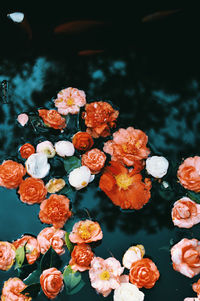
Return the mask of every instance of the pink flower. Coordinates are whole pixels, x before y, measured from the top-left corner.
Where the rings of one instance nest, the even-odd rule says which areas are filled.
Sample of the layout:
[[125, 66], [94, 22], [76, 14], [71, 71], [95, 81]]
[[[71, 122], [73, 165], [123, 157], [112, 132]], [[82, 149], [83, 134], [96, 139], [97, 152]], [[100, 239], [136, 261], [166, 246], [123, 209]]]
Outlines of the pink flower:
[[27, 114], [23, 113], [21, 114], [19, 114], [17, 118], [17, 120], [22, 126], [26, 126], [24, 125], [28, 122], [29, 118]]
[[0, 270], [4, 270], [5, 271], [9, 270], [12, 266], [14, 262], [15, 256], [15, 248], [11, 243], [4, 241], [0, 241]]
[[19, 239], [13, 242], [13, 246], [14, 245], [16, 249], [21, 246], [24, 246], [25, 244], [26, 256], [27, 260], [29, 264], [33, 264], [37, 259], [40, 255], [40, 249], [36, 238], [29, 235], [24, 235]]
[[63, 277], [61, 272], [55, 268], [53, 267], [54, 268], [50, 268], [43, 271], [40, 277], [40, 281], [41, 287], [44, 293], [47, 297], [47, 298], [52, 299], [56, 298], [56, 297], [62, 289], [64, 285], [63, 284]]
[[103, 235], [100, 225], [96, 222], [88, 220], [84, 220], [86, 221], [80, 221], [74, 224], [72, 231], [69, 236], [69, 238], [71, 242], [80, 244], [83, 243], [88, 243], [100, 240], [102, 239]]
[[91, 263], [91, 267], [89, 271], [89, 275], [91, 283], [91, 286], [96, 289], [97, 292], [102, 294], [105, 297], [109, 295], [112, 290], [118, 288], [120, 284], [120, 276], [123, 272], [124, 268], [122, 267], [121, 266], [120, 262], [113, 257], [108, 258], [105, 260], [99, 257], [94, 257], [94, 258]]
[[57, 99], [55, 99], [55, 105], [58, 109], [58, 112], [63, 115], [66, 115], [70, 113], [72, 114], [76, 114], [79, 112], [80, 108], [86, 104], [86, 96], [84, 91], [69, 87], [60, 91], [57, 96]]
[[64, 245], [64, 241], [65, 231], [52, 227], [48, 227], [46, 228], [45, 228], [38, 234], [37, 239], [42, 254], [46, 253], [47, 250], [52, 246], [52, 247], [56, 252], [57, 254], [61, 255], [65, 253], [65, 251], [63, 247]]
[[200, 192], [200, 156], [196, 156], [194, 157], [190, 157], [184, 160], [184, 161], [179, 167], [177, 174], [177, 176], [182, 186], [187, 189], [197, 192], [197, 193]]
[[20, 279], [15, 277], [16, 278], [9, 278], [4, 284], [2, 291], [1, 300], [4, 301], [29, 301], [33, 299], [30, 297], [28, 297], [20, 293], [21, 292], [27, 287]]

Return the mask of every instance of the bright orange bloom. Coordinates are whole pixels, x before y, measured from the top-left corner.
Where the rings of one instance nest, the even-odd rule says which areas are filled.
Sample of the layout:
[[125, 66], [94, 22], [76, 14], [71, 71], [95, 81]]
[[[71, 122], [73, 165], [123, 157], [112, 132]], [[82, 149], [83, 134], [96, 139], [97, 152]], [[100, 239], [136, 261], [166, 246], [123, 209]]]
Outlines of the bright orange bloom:
[[82, 156], [82, 160], [81, 162], [83, 166], [87, 166], [90, 170], [92, 174], [98, 174], [104, 166], [106, 160], [106, 156], [105, 153], [96, 148], [95, 148], [88, 151], [84, 154]]
[[92, 145], [93, 147], [94, 142], [91, 135], [89, 133], [85, 132], [80, 132], [76, 133], [73, 137], [72, 142], [74, 146], [77, 150], [83, 151], [87, 151], [87, 150], [91, 149]]
[[103, 236], [103, 233], [100, 226], [98, 222], [96, 222], [89, 220], [83, 220], [85, 221], [80, 221], [74, 224], [72, 231], [69, 236], [70, 241], [74, 243], [81, 244], [86, 243], [90, 243], [96, 241], [101, 240]]
[[198, 193], [200, 192], [200, 156], [196, 156], [192, 157], [189, 157], [186, 159], [184, 161], [179, 167], [177, 174], [177, 176], [182, 186], [186, 189], [188, 189], [194, 191]]
[[43, 180], [30, 177], [28, 178], [27, 178], [20, 184], [18, 192], [20, 195], [20, 200], [25, 203], [30, 204], [41, 203], [45, 198], [47, 194], [47, 190], [45, 186]]
[[138, 173], [140, 169], [136, 164], [134, 168], [130, 171], [123, 165], [118, 162], [110, 161], [110, 166], [106, 167], [104, 172], [100, 179], [99, 186], [106, 194], [112, 201], [115, 205], [119, 206], [123, 209], [135, 209], [137, 210], [142, 208], [144, 204], [148, 202], [151, 196], [150, 190], [151, 188], [151, 183], [150, 179], [146, 178], [143, 183], [142, 179], [142, 175]]
[[52, 299], [56, 298], [56, 297], [62, 289], [63, 287], [63, 277], [61, 272], [55, 268], [53, 267], [54, 268], [50, 268], [43, 271], [40, 277], [40, 281], [41, 287], [44, 293], [47, 297], [47, 298]]
[[39, 111], [38, 109], [39, 115], [43, 120], [43, 121], [46, 125], [55, 129], [60, 129], [60, 130], [66, 127], [66, 122], [65, 118], [62, 117], [56, 110], [52, 110], [40, 109]]
[[22, 181], [23, 179], [23, 177], [26, 173], [26, 171], [23, 165], [14, 161], [10, 160], [6, 160], [8, 161], [4, 161], [0, 166], [0, 185], [9, 189], [15, 188], [16, 189]]
[[71, 267], [73, 270], [82, 272], [90, 269], [90, 264], [94, 256], [94, 254], [92, 251], [90, 246], [85, 244], [81, 244], [76, 246], [75, 246], [71, 254], [71, 259], [69, 263]]
[[34, 153], [35, 153], [35, 149], [34, 146], [29, 143], [26, 143], [20, 147], [20, 152], [21, 156], [23, 159], [27, 159], [28, 157]]
[[197, 282], [192, 285], [193, 290], [197, 293], [198, 297], [200, 297], [200, 278]]
[[29, 264], [33, 264], [37, 259], [40, 255], [40, 248], [36, 238], [32, 236], [28, 235], [25, 235], [13, 242], [13, 244], [16, 249], [22, 246], [25, 246], [26, 256], [27, 260]]

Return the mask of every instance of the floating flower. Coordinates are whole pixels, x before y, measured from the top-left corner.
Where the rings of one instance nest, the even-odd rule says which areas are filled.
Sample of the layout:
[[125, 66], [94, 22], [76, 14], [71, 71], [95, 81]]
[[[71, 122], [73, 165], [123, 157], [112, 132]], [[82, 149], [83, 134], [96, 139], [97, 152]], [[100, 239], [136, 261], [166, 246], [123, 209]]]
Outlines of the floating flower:
[[87, 186], [89, 182], [91, 182], [94, 178], [92, 176], [89, 168], [85, 166], [80, 166], [82, 167], [76, 168], [70, 172], [69, 177], [69, 181], [70, 185], [74, 187], [77, 190], [79, 190]]
[[11, 243], [4, 241], [0, 241], [0, 270], [4, 270], [5, 271], [9, 270], [12, 266], [14, 262], [15, 258], [15, 248]]
[[59, 141], [55, 143], [55, 149], [57, 154], [62, 157], [68, 157], [73, 156], [73, 155], [75, 151], [73, 144], [69, 141]]
[[134, 285], [130, 283], [122, 283], [114, 292], [114, 296], [113, 300], [116, 301], [143, 301], [144, 299], [144, 294]]
[[22, 158], [25, 159], [26, 159], [31, 155], [34, 153], [35, 153], [35, 149], [34, 146], [33, 146], [29, 143], [25, 143], [25, 144], [21, 146], [19, 150]]
[[180, 228], [190, 228], [194, 225], [199, 223], [200, 221], [200, 205], [197, 204], [193, 201], [187, 197], [183, 197], [174, 203], [174, 206], [172, 210], [172, 220], [175, 226], [177, 226]]
[[40, 143], [39, 143], [36, 148], [36, 152], [38, 153], [42, 153], [46, 155], [48, 159], [49, 158], [53, 158], [55, 156], [56, 152], [53, 145], [50, 141], [44, 141]]
[[86, 151], [92, 148], [92, 147], [94, 143], [94, 142], [91, 135], [89, 133], [85, 132], [79, 132], [75, 134], [72, 139], [72, 142], [75, 148], [80, 151]]
[[193, 298], [185, 298], [184, 301], [199, 301], [199, 298], [195, 298], [191, 297]]
[[91, 150], [82, 155], [82, 164], [83, 166], [87, 166], [90, 170], [92, 174], [98, 174], [104, 166], [106, 160], [106, 156], [103, 152], [96, 148], [95, 148]]
[[52, 246], [56, 253], [60, 255], [64, 254], [65, 252], [64, 248], [63, 248], [65, 243], [64, 241], [65, 231], [52, 227], [49, 227], [45, 228], [38, 234], [37, 239], [40, 249], [41, 253], [44, 254], [45, 254], [48, 249]]
[[187, 189], [197, 192], [200, 192], [200, 157], [198, 156], [194, 156], [196, 157], [190, 157], [184, 160], [184, 161], [179, 167], [177, 174], [177, 176], [182, 186]]
[[14, 247], [17, 249], [22, 246], [25, 246], [26, 256], [27, 260], [29, 264], [33, 264], [37, 259], [40, 255], [40, 249], [36, 238], [29, 235], [24, 235], [19, 239], [13, 242]]
[[198, 283], [194, 283], [192, 286], [192, 287], [195, 293], [196, 292], [198, 296], [198, 297], [197, 301], [198, 300], [200, 299], [200, 279], [196, 282]]
[[126, 129], [120, 128], [118, 131], [113, 134], [113, 140], [108, 140], [104, 145], [103, 151], [111, 155], [111, 160], [114, 161], [120, 161], [126, 165], [128, 166], [132, 166], [136, 163], [134, 162], [140, 160], [147, 158], [150, 152], [150, 151], [147, 147], [148, 138], [146, 134], [142, 131], [138, 129], [134, 129], [133, 127], [129, 127]]
[[14, 278], [9, 278], [4, 284], [2, 291], [1, 300], [4, 301], [29, 301], [33, 299], [30, 297], [28, 297], [20, 293], [28, 286], [24, 284], [22, 280], [16, 277]]
[[50, 199], [46, 199], [41, 203], [40, 208], [39, 217], [42, 223], [51, 224], [56, 228], [62, 228], [67, 220], [67, 219], [71, 217], [71, 211], [69, 210], [69, 206], [70, 200], [66, 197], [63, 195], [59, 195], [53, 194], [48, 198]]
[[19, 114], [17, 118], [17, 121], [23, 126], [25, 126], [29, 119], [28, 115], [24, 113], [20, 114]]
[[47, 298], [52, 299], [56, 298], [56, 297], [62, 289], [63, 287], [63, 277], [61, 272], [55, 268], [53, 268], [55, 267], [44, 270], [40, 277], [40, 283], [43, 291]]
[[151, 181], [146, 178], [143, 183], [141, 175], [137, 173], [137, 167], [136, 167], [130, 171], [121, 164], [122, 163], [111, 161], [111, 165], [108, 167], [106, 167], [104, 172], [100, 179], [99, 186], [106, 194], [112, 201], [115, 205], [119, 206], [123, 209], [135, 209], [137, 210], [142, 208], [144, 204], [148, 202], [151, 196], [150, 190], [151, 188]]
[[92, 137], [97, 138], [101, 136], [106, 137], [110, 135], [110, 128], [112, 128], [116, 126], [116, 120], [119, 114], [119, 112], [113, 109], [111, 105], [106, 102], [101, 101], [97, 102], [93, 102], [89, 104], [86, 104], [85, 108], [86, 112], [83, 113], [82, 117], [85, 121], [85, 125], [87, 126], [87, 131]]
[[54, 102], [56, 107], [58, 108], [58, 112], [62, 114], [63, 115], [72, 114], [76, 114], [79, 112], [80, 108], [86, 104], [86, 96], [84, 91], [69, 87], [69, 88], [64, 89], [59, 92]]
[[200, 242], [196, 239], [192, 239], [190, 240], [186, 238], [185, 238], [171, 248], [171, 257], [173, 264], [173, 269], [177, 271], [190, 278], [191, 278], [200, 273]]
[[85, 244], [81, 244], [76, 246], [75, 246], [71, 254], [71, 259], [69, 263], [71, 267], [74, 271], [78, 271], [82, 272], [90, 269], [90, 265], [93, 258], [94, 258], [94, 254], [92, 251], [90, 246]]
[[72, 231], [69, 236], [69, 238], [72, 243], [76, 243], [80, 244], [85, 243], [89, 243], [100, 240], [102, 239], [103, 235], [101, 228], [98, 222], [96, 222], [89, 220], [83, 220], [85, 221], [80, 221], [74, 224]]
[[62, 117], [56, 110], [52, 110], [40, 109], [39, 111], [38, 109], [39, 115], [43, 120], [43, 121], [47, 126], [55, 129], [59, 129], [61, 130], [65, 128], [66, 126], [66, 122], [65, 118]]
[[40, 203], [44, 200], [47, 194], [47, 190], [45, 186], [43, 181], [41, 179], [31, 178], [33, 177], [29, 177], [22, 181], [19, 187], [18, 193], [20, 194], [20, 199], [22, 202], [32, 205], [30, 204]]
[[59, 178], [60, 179], [53, 178], [52, 179], [51, 178], [47, 184], [46, 183], [46, 188], [49, 193], [55, 193], [59, 191], [64, 188], [64, 187], [66, 184], [64, 180], [65, 179]]
[[17, 188], [22, 181], [23, 179], [23, 177], [26, 173], [26, 171], [23, 165], [11, 160], [6, 160], [8, 161], [4, 161], [0, 166], [0, 185], [9, 189]]
[[140, 260], [133, 263], [130, 270], [129, 277], [130, 282], [135, 285], [139, 288], [146, 287], [144, 288], [149, 289], [153, 287], [158, 279], [159, 279], [160, 274], [156, 266], [153, 261], [148, 258], [144, 258]]
[[125, 253], [123, 257], [122, 263], [123, 261], [123, 266], [128, 269], [130, 269], [133, 262], [135, 262], [143, 258], [144, 254], [145, 254], [145, 250], [143, 245], [137, 245], [129, 248]]
[[148, 173], [149, 174], [156, 178], [160, 178], [164, 177], [167, 173], [169, 165], [169, 164], [168, 160], [164, 157], [160, 156], [153, 156], [148, 158], [147, 157], [146, 164], [146, 169]]
[[50, 163], [49, 165], [47, 157], [45, 154], [41, 153], [35, 153], [37, 154], [33, 154], [26, 160], [25, 164], [26, 168], [28, 174], [34, 178], [43, 178], [47, 176], [49, 172], [50, 168]]

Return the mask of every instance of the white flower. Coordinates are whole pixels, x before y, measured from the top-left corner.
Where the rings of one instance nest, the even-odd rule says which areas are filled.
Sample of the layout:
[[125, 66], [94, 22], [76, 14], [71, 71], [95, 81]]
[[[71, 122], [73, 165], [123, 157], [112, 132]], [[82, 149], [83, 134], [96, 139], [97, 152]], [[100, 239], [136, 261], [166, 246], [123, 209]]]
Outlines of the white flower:
[[122, 260], [124, 268], [130, 269], [133, 262], [135, 262], [143, 258], [144, 254], [145, 254], [145, 250], [143, 246], [144, 245], [136, 245], [138, 246], [133, 246], [128, 249], [125, 253]]
[[26, 126], [24, 125], [28, 122], [29, 118], [27, 114], [23, 113], [22, 113], [18, 115], [17, 120], [22, 126]]
[[165, 157], [159, 156], [151, 156], [153, 157], [149, 157], [146, 161], [146, 169], [149, 174], [156, 178], [162, 178], [167, 172], [169, 166], [169, 162], [168, 161]]
[[75, 149], [73, 145], [70, 141], [66, 141], [62, 140], [64, 141], [59, 141], [55, 143], [55, 149], [57, 154], [62, 157], [66, 157], [73, 156], [73, 155], [75, 151]]
[[34, 178], [44, 178], [49, 172], [50, 168], [50, 164], [48, 164], [47, 156], [45, 154], [41, 153], [34, 153], [27, 159], [25, 163], [26, 169], [28, 174]]
[[22, 22], [24, 18], [24, 14], [21, 12], [13, 12], [15, 13], [7, 14], [7, 17], [11, 19], [13, 21], [17, 23], [21, 23]]
[[39, 143], [36, 148], [36, 152], [39, 153], [44, 153], [47, 157], [48, 158], [52, 158], [54, 157], [56, 153], [53, 145], [50, 141], [44, 141], [40, 143]]
[[87, 186], [90, 181], [91, 183], [91, 178], [93, 181], [93, 176], [92, 178], [91, 173], [89, 168], [85, 166], [80, 166], [82, 167], [77, 168], [70, 172], [69, 177], [69, 182], [71, 186], [75, 187], [75, 189], [79, 190]]
[[142, 301], [144, 300], [144, 296], [143, 292], [142, 292], [134, 285], [130, 283], [122, 283], [114, 292], [114, 296], [113, 300], [116, 301]]

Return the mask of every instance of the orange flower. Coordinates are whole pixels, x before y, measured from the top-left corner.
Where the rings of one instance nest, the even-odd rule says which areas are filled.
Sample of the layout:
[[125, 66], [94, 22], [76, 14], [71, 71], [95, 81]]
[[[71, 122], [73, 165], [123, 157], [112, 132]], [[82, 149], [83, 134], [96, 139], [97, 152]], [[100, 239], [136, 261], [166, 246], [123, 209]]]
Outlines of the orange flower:
[[0, 270], [4, 270], [5, 271], [9, 270], [12, 266], [14, 262], [15, 258], [15, 247], [11, 243], [4, 241], [0, 241]]
[[6, 160], [8, 161], [4, 161], [0, 167], [0, 186], [3, 186], [9, 189], [16, 188], [17, 188], [22, 181], [23, 176], [26, 174], [26, 171], [23, 165], [11, 160]]
[[34, 153], [35, 153], [35, 149], [34, 146], [30, 145], [32, 144], [26, 143], [20, 147], [20, 152], [21, 156], [23, 159], [27, 159], [28, 157]]
[[75, 224], [73, 227], [71, 234], [70, 232], [69, 238], [71, 242], [80, 244], [85, 243], [89, 243], [100, 240], [102, 239], [103, 235], [101, 228], [98, 222], [95, 222], [90, 220], [86, 220], [84, 221], [80, 221], [76, 223]]
[[94, 142], [91, 135], [89, 133], [85, 132], [80, 132], [76, 133], [73, 137], [72, 142], [74, 146], [77, 150], [83, 151], [87, 151], [87, 150], [91, 149], [92, 145], [93, 147]]
[[111, 105], [106, 102], [100, 101], [98, 102], [93, 102], [89, 104], [86, 104], [85, 108], [86, 112], [83, 113], [82, 118], [85, 119], [85, 123], [87, 127], [87, 132], [93, 136], [91, 137], [97, 138], [101, 136], [106, 137], [110, 135], [110, 128], [116, 127], [115, 126], [115, 122], [119, 114], [119, 112], [113, 109]]
[[196, 292], [198, 296], [199, 298], [200, 296], [200, 279], [196, 282], [198, 283], [194, 283], [192, 286], [192, 287], [195, 293]]
[[71, 254], [71, 259], [69, 263], [71, 267], [74, 271], [78, 271], [82, 272], [90, 269], [90, 264], [93, 258], [94, 258], [94, 254], [92, 251], [90, 246], [85, 244], [81, 244], [76, 246], [75, 246]]
[[29, 264], [33, 264], [37, 259], [40, 255], [40, 250], [39, 245], [36, 238], [29, 235], [24, 235], [19, 239], [13, 242], [13, 244], [16, 249], [22, 246], [27, 245], [25, 246], [26, 256], [27, 260]]
[[137, 210], [142, 208], [144, 204], [148, 202], [151, 196], [150, 190], [151, 188], [151, 181], [146, 177], [143, 183], [142, 179], [142, 175], [138, 173], [138, 166], [136, 165], [134, 169], [130, 171], [126, 168], [120, 163], [111, 161], [109, 167], [106, 167], [104, 172], [100, 179], [99, 186], [106, 194], [112, 201], [115, 205], [119, 206], [123, 209], [135, 209]]
[[4, 301], [11, 301], [9, 300], [16, 301], [29, 301], [33, 299], [30, 297], [28, 297], [20, 293], [28, 286], [24, 284], [22, 280], [16, 277], [14, 278], [9, 278], [4, 284], [2, 291], [1, 300]]
[[95, 148], [91, 150], [82, 155], [82, 164], [83, 166], [87, 166], [90, 170], [92, 174], [96, 174], [99, 173], [104, 166], [106, 160], [106, 156], [103, 152], [96, 148]]
[[55, 129], [60, 129], [60, 130], [66, 127], [66, 122], [65, 118], [62, 117], [56, 110], [52, 110], [40, 109], [39, 111], [38, 109], [39, 115], [43, 120], [43, 121], [46, 125]]
[[144, 288], [149, 289], [153, 287], [158, 279], [159, 279], [160, 274], [156, 266], [153, 262], [153, 261], [148, 258], [144, 258], [142, 259], [137, 261], [132, 264], [129, 275], [129, 279], [131, 283], [135, 285], [139, 288], [146, 287]]
[[61, 272], [55, 268], [51, 268], [44, 270], [40, 277], [40, 283], [43, 291], [46, 296], [50, 299], [54, 299], [58, 295], [61, 290], [63, 286], [63, 277]]
[[190, 157], [184, 160], [184, 162], [180, 165], [178, 170], [177, 175], [182, 186], [187, 189], [197, 192], [197, 193], [200, 192], [200, 157], [198, 156], [194, 156], [196, 157]]
[[47, 194], [47, 190], [45, 186], [43, 180], [30, 177], [28, 178], [27, 178], [20, 184], [18, 192], [20, 195], [20, 200], [25, 203], [30, 204], [41, 203], [45, 198]]
[[70, 201], [68, 198], [63, 195], [52, 194], [49, 198], [50, 199], [46, 199], [41, 203], [40, 208], [39, 217], [42, 223], [52, 224], [55, 228], [62, 228], [64, 225], [68, 218], [70, 218], [72, 213], [69, 209], [69, 205]]

